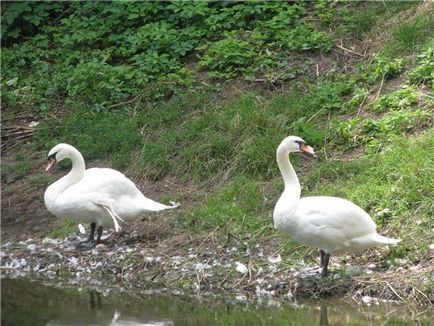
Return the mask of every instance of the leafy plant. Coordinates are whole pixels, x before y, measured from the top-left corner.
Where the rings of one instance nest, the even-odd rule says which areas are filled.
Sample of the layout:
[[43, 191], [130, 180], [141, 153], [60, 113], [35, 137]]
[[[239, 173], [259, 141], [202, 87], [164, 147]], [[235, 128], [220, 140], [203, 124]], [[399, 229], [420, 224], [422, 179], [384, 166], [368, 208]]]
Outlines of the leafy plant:
[[354, 147], [363, 144], [367, 144], [375, 151], [381, 148], [384, 143], [388, 141], [390, 136], [408, 132], [416, 128], [421, 128], [429, 123], [431, 115], [428, 111], [419, 109], [414, 111], [394, 111], [383, 117], [378, 119], [368, 119], [354, 118], [347, 121], [339, 120], [335, 120], [331, 125], [332, 134], [336, 135], [348, 145]]
[[375, 57], [374, 63], [368, 67], [367, 72], [364, 74], [369, 82], [375, 82], [383, 80], [387, 80], [391, 79], [395, 77], [402, 71], [404, 67], [404, 61], [400, 58], [391, 58], [381, 54], [377, 54]]
[[409, 79], [411, 83], [416, 84], [421, 83], [433, 86], [434, 76], [434, 48], [430, 47], [420, 53], [418, 56], [417, 64], [415, 68], [409, 72]]
[[241, 39], [236, 32], [225, 33], [225, 38], [210, 45], [206, 50], [200, 62], [203, 67], [207, 67], [210, 71], [210, 75], [214, 77], [229, 79], [234, 77], [240, 73], [246, 72], [246, 69], [251, 63], [252, 58], [256, 56], [255, 48], [249, 43]]
[[373, 106], [373, 109], [377, 111], [395, 110], [402, 109], [407, 109], [411, 108], [415, 104], [416, 104], [418, 99], [418, 95], [412, 87], [406, 87], [401, 90], [396, 91], [389, 94], [384, 95], [379, 98]]

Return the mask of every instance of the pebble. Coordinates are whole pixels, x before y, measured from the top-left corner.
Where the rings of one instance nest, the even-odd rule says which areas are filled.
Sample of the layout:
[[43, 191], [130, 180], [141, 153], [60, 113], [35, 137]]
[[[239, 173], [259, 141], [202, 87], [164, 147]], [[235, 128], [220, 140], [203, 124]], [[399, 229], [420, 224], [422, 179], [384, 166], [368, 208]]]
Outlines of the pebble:
[[279, 264], [282, 260], [281, 256], [280, 255], [279, 253], [278, 255], [274, 257], [270, 256], [268, 257], [268, 261], [273, 264]]
[[43, 245], [44, 244], [51, 244], [56, 245], [60, 243], [60, 240], [56, 239], [53, 239], [46, 237], [42, 240]]
[[34, 244], [31, 244], [27, 246], [28, 247], [26, 248], [32, 252], [34, 252], [37, 248], [38, 247]]
[[240, 273], [245, 274], [248, 272], [248, 268], [243, 264], [239, 262], [235, 262], [236, 267], [236, 271]]

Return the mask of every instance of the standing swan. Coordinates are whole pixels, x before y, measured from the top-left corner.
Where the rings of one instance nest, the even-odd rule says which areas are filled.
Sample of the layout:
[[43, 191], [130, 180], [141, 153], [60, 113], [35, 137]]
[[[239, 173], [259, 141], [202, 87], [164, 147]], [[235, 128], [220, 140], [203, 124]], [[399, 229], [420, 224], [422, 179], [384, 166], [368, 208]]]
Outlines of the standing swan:
[[277, 150], [277, 162], [284, 181], [284, 190], [275, 207], [273, 215], [275, 228], [286, 233], [299, 242], [310, 247], [320, 249], [321, 258], [322, 276], [326, 276], [329, 259], [331, 254], [340, 254], [347, 251], [356, 252], [379, 245], [388, 244], [397, 244], [400, 240], [387, 238], [378, 234], [376, 230], [376, 225], [368, 214], [358, 206], [347, 200], [335, 197], [319, 196], [300, 198], [301, 190], [298, 178], [289, 160], [289, 152], [301, 152], [311, 156], [315, 156], [314, 150], [300, 138], [295, 136], [289, 136], [282, 141]]
[[100, 243], [103, 227], [114, 227], [116, 231], [120, 230], [119, 221], [133, 220], [147, 212], [154, 212], [176, 207], [180, 205], [167, 206], [147, 198], [138, 190], [134, 183], [118, 171], [107, 168], [97, 168], [85, 169], [85, 162], [80, 152], [72, 146], [67, 144], [58, 144], [49, 151], [46, 171], [52, 169], [56, 163], [69, 158], [73, 164], [69, 173], [48, 187], [44, 196], [44, 201], [47, 208], [52, 214], [60, 218], [69, 218], [84, 222], [90, 223], [91, 227], [89, 239], [79, 245], [82, 247], [91, 246], [94, 242], [95, 229], [97, 228], [97, 235], [96, 244]]

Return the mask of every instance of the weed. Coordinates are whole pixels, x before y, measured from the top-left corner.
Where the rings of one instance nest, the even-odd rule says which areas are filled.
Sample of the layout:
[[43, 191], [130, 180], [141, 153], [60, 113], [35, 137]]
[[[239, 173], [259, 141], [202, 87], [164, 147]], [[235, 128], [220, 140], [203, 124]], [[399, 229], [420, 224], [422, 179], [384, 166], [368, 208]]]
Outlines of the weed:
[[[403, 70], [404, 66], [404, 61], [400, 58], [391, 58], [382, 54], [377, 54], [373, 64], [368, 66], [367, 70], [364, 74], [361, 70], [359, 75], [363, 76], [364, 75], [367, 81], [371, 83], [377, 82], [383, 80], [388, 80], [393, 78], [399, 75], [399, 73]], [[362, 69], [366, 69], [366, 67], [362, 67]]]
[[403, 109], [408, 109], [418, 102], [418, 95], [412, 87], [406, 87], [401, 90], [396, 91], [389, 94], [384, 95], [379, 98], [373, 106], [373, 109], [377, 111], [389, 111]]
[[31, 176], [29, 179], [29, 183], [36, 187], [43, 188], [53, 182], [53, 177], [49, 175], [45, 174], [38, 174]]
[[431, 15], [423, 15], [412, 21], [406, 24], [400, 25], [398, 26], [393, 34], [393, 40], [392, 44], [394, 52], [409, 50], [415, 50], [419, 45], [424, 43], [426, 39], [425, 36], [426, 31], [432, 29], [433, 22]]
[[430, 47], [421, 52], [418, 56], [417, 64], [414, 69], [410, 71], [409, 75], [409, 79], [411, 83], [416, 84], [422, 83], [428, 85], [433, 86], [434, 76], [434, 48]]
[[416, 127], [420, 128], [428, 125], [431, 117], [430, 112], [419, 109], [414, 111], [398, 111], [392, 112], [379, 119], [368, 119], [354, 118], [347, 121], [337, 120], [331, 123], [331, 134], [336, 136], [345, 142], [347, 146], [354, 147], [364, 144], [368, 144], [371, 150], [375, 151], [381, 148], [384, 144], [388, 142], [391, 136], [409, 132]]
[[120, 114], [111, 114], [76, 111], [67, 116], [59, 123], [52, 121], [38, 127], [35, 138], [36, 148], [48, 150], [58, 143], [66, 142], [72, 145], [80, 151], [86, 160], [103, 157], [109, 155], [116, 167], [126, 167], [130, 162], [130, 153], [139, 146], [141, 139], [140, 131], [141, 125], [140, 114], [133, 117]]
[[54, 238], [65, 238], [75, 233], [76, 228], [77, 226], [77, 222], [73, 220], [67, 219], [68, 220], [64, 220], [64, 224], [62, 228], [60, 229], [56, 229], [51, 232], [50, 236]]

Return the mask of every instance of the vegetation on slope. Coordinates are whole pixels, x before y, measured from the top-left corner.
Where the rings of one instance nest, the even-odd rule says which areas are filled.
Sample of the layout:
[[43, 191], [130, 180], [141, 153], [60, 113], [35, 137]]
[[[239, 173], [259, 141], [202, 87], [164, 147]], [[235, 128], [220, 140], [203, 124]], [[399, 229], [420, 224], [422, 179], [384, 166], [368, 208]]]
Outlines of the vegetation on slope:
[[[287, 134], [297, 134], [315, 147], [322, 158], [319, 162], [309, 160], [298, 166], [304, 194], [325, 194], [349, 198], [372, 214], [381, 232], [405, 240], [391, 254], [392, 259], [407, 257], [409, 265], [429, 257], [428, 245], [433, 242], [432, 226], [433, 142], [432, 118], [434, 66], [432, 4], [420, 2], [346, 3], [321, 1], [313, 3], [261, 2], [170, 2], [45, 2], [41, 3], [21, 2], [3, 4], [2, 94], [5, 107], [4, 115], [30, 114], [40, 121], [31, 145], [37, 150], [47, 150], [59, 141], [74, 144], [88, 160], [108, 157], [115, 167], [126, 169], [137, 177], [157, 181], [171, 175], [184, 184], [193, 183], [206, 187], [208, 193], [185, 205], [189, 209], [178, 214], [174, 223], [183, 226], [187, 232], [218, 229], [249, 241], [272, 236], [271, 211], [282, 187], [274, 156], [277, 145]], [[288, 239], [285, 246], [301, 256], [304, 252]], [[180, 192], [177, 199], [182, 201], [186, 194]]]

